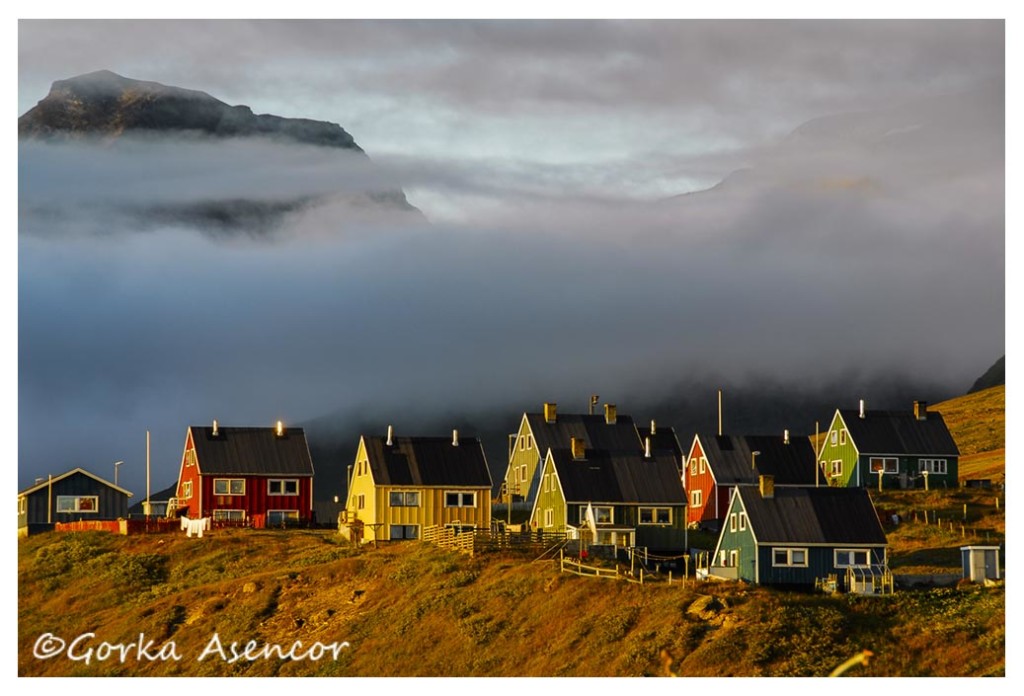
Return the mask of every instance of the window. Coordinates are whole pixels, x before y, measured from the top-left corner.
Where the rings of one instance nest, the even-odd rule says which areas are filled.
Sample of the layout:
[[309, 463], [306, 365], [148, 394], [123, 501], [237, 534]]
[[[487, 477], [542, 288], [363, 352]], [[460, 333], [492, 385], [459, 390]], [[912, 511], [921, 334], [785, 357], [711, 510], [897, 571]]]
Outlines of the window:
[[894, 474], [898, 473], [898, 458], [893, 458], [873, 457], [869, 459], [870, 465], [870, 471], [875, 474], [882, 472], [885, 474]]
[[476, 492], [467, 492], [447, 491], [445, 494], [445, 507], [476, 507]]
[[195, 466], [196, 462], [196, 455], [194, 449], [188, 449], [185, 454], [185, 467]]
[[266, 526], [282, 526], [291, 523], [293, 524], [299, 522], [299, 514], [297, 510], [268, 510], [266, 516]]
[[789, 548], [773, 548], [773, 567], [807, 567], [807, 549]]
[[26, 514], [27, 510], [27, 497], [20, 497], [18, 500], [18, 515]]
[[698, 458], [695, 457], [690, 460], [690, 475], [697, 475], [698, 471]]
[[841, 430], [839, 433], [839, 445], [846, 445], [847, 441], [847, 431]]
[[831, 433], [830, 438], [831, 442], [831, 446], [837, 446], [838, 442], [838, 431], [833, 430]]
[[706, 457], [701, 456], [699, 462], [699, 467], [700, 473], [706, 473], [707, 461]]
[[98, 513], [98, 496], [69, 496], [57, 495], [57, 513], [73, 513], [77, 512], [88, 513]]
[[672, 524], [671, 508], [665, 507], [639, 507], [639, 524], [644, 525], [656, 524], [661, 525]]
[[357, 509], [362, 510], [365, 506], [365, 494], [360, 494], [357, 498]]
[[419, 492], [392, 491], [389, 497], [391, 507], [419, 507]]
[[738, 563], [738, 550], [731, 550], [729, 553], [729, 567], [737, 567]]
[[834, 553], [835, 560], [834, 565], [837, 567], [860, 567], [869, 565], [869, 552], [866, 550], [844, 549], [837, 549]]
[[415, 539], [419, 538], [419, 525], [390, 525], [390, 540]]
[[832, 460], [832, 467], [831, 476], [836, 477], [842, 476], [843, 470], [843, 464], [841, 460]]
[[[594, 515], [595, 523], [613, 523], [613, 508], [610, 506], [592, 506]], [[579, 522], [582, 524], [586, 522], [586, 514], [587, 506], [581, 505], [579, 508]]]
[[270, 479], [268, 482], [268, 495], [273, 495], [296, 496], [299, 494], [299, 483], [298, 479]]
[[525, 437], [520, 435], [519, 440], [519, 447], [520, 451], [525, 451], [526, 445]]
[[242, 522], [245, 518], [245, 514], [244, 510], [234, 509], [219, 509], [213, 511], [213, 520], [218, 521], [225, 521]]
[[520, 468], [520, 481], [525, 483], [527, 480], [527, 465], [523, 464]]
[[192, 498], [193, 492], [193, 481], [185, 481], [182, 485], [182, 498], [187, 500]]
[[691, 491], [691, 507], [698, 508], [702, 506], [702, 491], [698, 489], [698, 490]]
[[924, 472], [926, 471], [932, 474], [947, 474], [947, 459], [921, 459], [919, 462], [919, 471]]
[[245, 495], [245, 479], [214, 479], [214, 494], [222, 496]]
[[529, 450], [533, 449], [533, 440], [532, 435], [528, 434], [526, 436], [526, 449]]
[[730, 532], [736, 532], [738, 526], [737, 515], [734, 513], [729, 515], [729, 528]]
[[745, 512], [741, 512], [738, 517], [739, 525], [739, 531], [745, 531], [747, 527], [747, 517]]
[[553, 508], [548, 508], [544, 510], [544, 527], [551, 527], [554, 525], [553, 518]]

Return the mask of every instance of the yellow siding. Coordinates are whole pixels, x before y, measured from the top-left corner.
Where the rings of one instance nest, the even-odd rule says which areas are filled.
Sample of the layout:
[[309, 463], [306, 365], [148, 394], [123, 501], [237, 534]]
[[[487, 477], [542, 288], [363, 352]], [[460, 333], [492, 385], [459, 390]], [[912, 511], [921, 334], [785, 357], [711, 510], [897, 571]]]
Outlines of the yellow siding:
[[[353, 467], [351, 483], [345, 508], [351, 518], [360, 519], [366, 525], [370, 525], [377, 521], [377, 510], [381, 509], [375, 487], [363, 439], [361, 438]], [[364, 529], [364, 540], [372, 540], [376, 538], [375, 534], [376, 528], [368, 526]], [[359, 496], [362, 496], [363, 508], [358, 508]]]

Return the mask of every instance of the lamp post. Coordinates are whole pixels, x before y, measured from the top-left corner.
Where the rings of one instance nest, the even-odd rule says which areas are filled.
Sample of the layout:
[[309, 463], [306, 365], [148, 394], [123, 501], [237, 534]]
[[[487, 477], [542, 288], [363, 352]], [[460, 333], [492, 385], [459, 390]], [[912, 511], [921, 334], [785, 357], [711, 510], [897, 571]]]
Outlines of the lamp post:
[[114, 485], [117, 486], [118, 484], [118, 475], [119, 467], [125, 463], [120, 460], [113, 463], [114, 469]]
[[756, 457], [762, 453], [759, 451], [752, 451], [751, 454], [752, 470], [756, 469], [755, 463], [756, 465]]

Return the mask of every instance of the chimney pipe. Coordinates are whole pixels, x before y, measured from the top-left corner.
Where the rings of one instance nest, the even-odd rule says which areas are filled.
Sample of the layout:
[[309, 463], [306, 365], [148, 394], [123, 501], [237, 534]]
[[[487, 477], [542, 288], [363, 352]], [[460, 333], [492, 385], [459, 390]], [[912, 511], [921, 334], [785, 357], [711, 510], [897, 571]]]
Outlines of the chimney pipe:
[[790, 443], [790, 437], [789, 430], [785, 428], [784, 433], [784, 444], [789, 445]]
[[386, 446], [393, 446], [393, 427], [389, 423], [387, 431], [387, 435]]
[[649, 435], [648, 437], [645, 437], [645, 458], [651, 458], [651, 443]]
[[590, 396], [589, 411], [589, 415], [594, 415], [594, 408], [599, 402], [600, 395], [594, 394]]
[[545, 402], [543, 406], [543, 412], [545, 423], [555, 423], [557, 416], [557, 404], [553, 403]]
[[656, 433], [656, 422], [653, 418], [650, 423], [650, 433], [653, 437]]
[[281, 438], [284, 434], [284, 430], [282, 421], [278, 420], [276, 424], [276, 435]]
[[452, 434], [452, 445], [457, 447], [459, 445], [458, 436], [458, 431], [457, 429], [453, 429]]
[[214, 418], [212, 425], [212, 436], [217, 438], [218, 434], [218, 421]]
[[604, 406], [606, 423], [610, 425], [616, 423], [617, 419], [617, 409], [615, 404], [605, 404]]
[[864, 419], [866, 418], [865, 409], [865, 402], [862, 398], [859, 403], [859, 418]]
[[718, 436], [722, 436], [722, 391], [720, 388], [718, 391]]

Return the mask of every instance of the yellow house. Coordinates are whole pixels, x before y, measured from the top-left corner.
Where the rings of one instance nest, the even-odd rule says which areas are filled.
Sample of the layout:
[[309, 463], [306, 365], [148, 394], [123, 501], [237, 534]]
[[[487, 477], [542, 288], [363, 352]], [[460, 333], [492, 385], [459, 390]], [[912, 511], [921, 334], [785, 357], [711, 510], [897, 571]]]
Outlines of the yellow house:
[[349, 490], [343, 515], [349, 527], [364, 541], [419, 539], [425, 526], [445, 526], [460, 529], [489, 529], [491, 517], [491, 479], [481, 442], [474, 438], [460, 438], [455, 430], [451, 439], [438, 437], [395, 437], [389, 425], [388, 436], [361, 436], [350, 476]]

